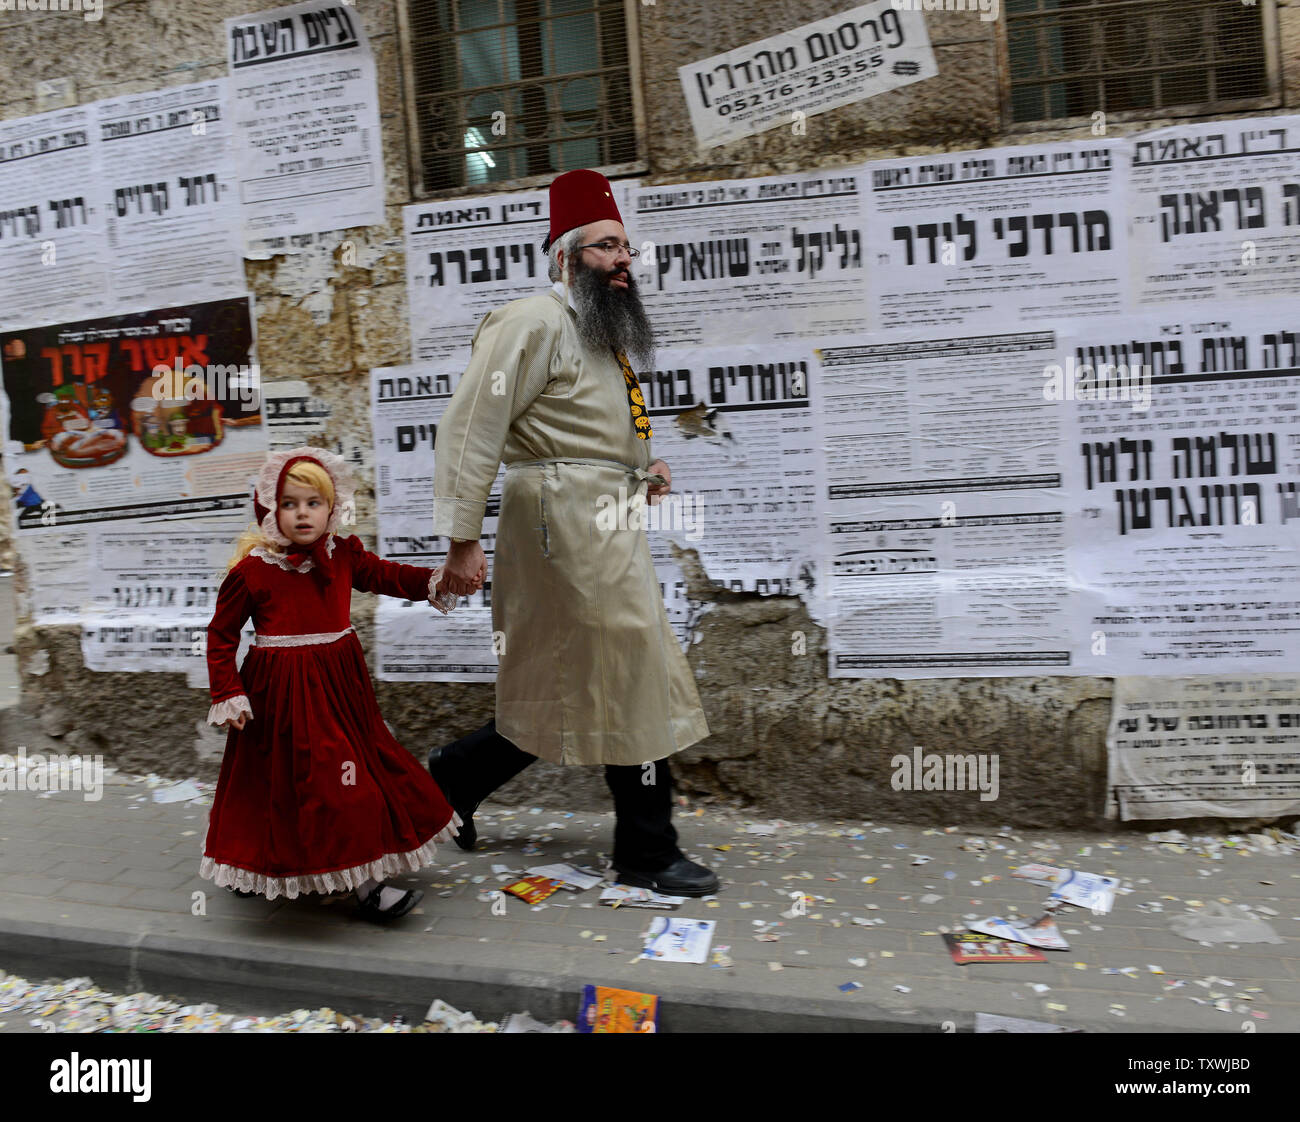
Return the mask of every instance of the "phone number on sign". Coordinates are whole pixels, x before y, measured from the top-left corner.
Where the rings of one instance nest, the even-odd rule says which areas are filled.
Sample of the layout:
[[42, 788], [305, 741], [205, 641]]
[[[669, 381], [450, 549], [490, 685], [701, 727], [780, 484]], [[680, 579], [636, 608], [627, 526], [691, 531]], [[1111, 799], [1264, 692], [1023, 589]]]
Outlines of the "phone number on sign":
[[806, 81], [785, 84], [779, 87], [773, 86], [763, 93], [756, 93], [747, 97], [741, 97], [732, 102], [718, 102], [715, 107], [718, 114], [723, 116], [761, 105], [764, 99], [770, 102], [778, 95], [783, 98], [788, 98], [805, 89], [810, 91], [839, 79], [851, 77], [854, 73], [863, 74], [883, 66], [884, 58], [880, 55], [874, 55], [869, 58], [858, 59], [853, 65], [843, 64], [836, 69], [829, 69], [821, 74], [810, 74]]

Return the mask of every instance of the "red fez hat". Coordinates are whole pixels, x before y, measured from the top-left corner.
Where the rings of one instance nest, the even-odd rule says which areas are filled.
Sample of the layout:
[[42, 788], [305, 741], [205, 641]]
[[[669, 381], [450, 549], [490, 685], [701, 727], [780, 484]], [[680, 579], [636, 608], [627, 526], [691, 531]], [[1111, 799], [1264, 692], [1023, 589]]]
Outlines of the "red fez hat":
[[576, 228], [608, 219], [622, 224], [622, 218], [615, 201], [611, 185], [604, 176], [597, 172], [583, 169], [562, 174], [551, 183], [549, 194], [550, 224], [549, 239], [552, 243], [565, 233]]

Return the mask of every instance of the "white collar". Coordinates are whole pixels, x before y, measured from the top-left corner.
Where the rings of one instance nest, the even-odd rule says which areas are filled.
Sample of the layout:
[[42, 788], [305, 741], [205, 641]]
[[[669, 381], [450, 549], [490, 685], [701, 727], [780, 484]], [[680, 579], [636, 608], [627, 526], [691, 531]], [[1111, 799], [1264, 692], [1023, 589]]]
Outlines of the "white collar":
[[[565, 287], [562, 281], [557, 281], [553, 283], [552, 288], [562, 300], [565, 298]], [[568, 296], [568, 306], [576, 313], [578, 310], [570, 292]]]

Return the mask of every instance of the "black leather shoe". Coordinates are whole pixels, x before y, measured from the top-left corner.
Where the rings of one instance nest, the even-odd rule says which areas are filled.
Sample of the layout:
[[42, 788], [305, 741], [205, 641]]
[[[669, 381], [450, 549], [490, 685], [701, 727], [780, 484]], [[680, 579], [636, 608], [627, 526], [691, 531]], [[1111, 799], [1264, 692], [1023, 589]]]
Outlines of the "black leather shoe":
[[462, 850], [471, 851], [476, 847], [477, 833], [473, 820], [473, 815], [477, 808], [477, 803], [471, 805], [461, 800], [453, 782], [448, 778], [449, 762], [443, 755], [447, 746], [432, 749], [428, 758], [428, 769], [431, 775], [462, 822], [454, 841]]
[[423, 890], [408, 890], [403, 897], [387, 909], [379, 907], [383, 885], [382, 884], [375, 887], [366, 899], [360, 903], [359, 914], [364, 918], [373, 922], [384, 923], [405, 915], [423, 898]]
[[657, 872], [637, 872], [616, 868], [619, 883], [632, 886], [648, 888], [663, 895], [694, 897], [708, 896], [717, 892], [720, 887], [720, 880], [711, 870], [682, 856], [665, 869]]

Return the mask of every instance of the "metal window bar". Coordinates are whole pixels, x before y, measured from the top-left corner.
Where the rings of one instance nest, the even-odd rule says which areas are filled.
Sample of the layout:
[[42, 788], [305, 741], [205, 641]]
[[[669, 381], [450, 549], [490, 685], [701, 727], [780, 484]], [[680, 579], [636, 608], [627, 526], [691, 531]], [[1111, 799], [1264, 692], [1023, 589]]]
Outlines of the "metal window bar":
[[[630, 31], [626, 0], [591, 0], [584, 4], [567, 4], [559, 0], [514, 0], [513, 20], [506, 0], [406, 0], [402, 7], [403, 29], [409, 44], [408, 104], [412, 106], [411, 140], [420, 160], [417, 194], [542, 177], [580, 165], [632, 171], [642, 149], [637, 124], [640, 119], [629, 49]], [[490, 36], [497, 42], [491, 63], [505, 81], [463, 84], [470, 35], [479, 47]], [[572, 67], [575, 44], [588, 61], [579, 68], [561, 70], [560, 44], [568, 47]], [[477, 154], [492, 172], [471, 182], [470, 159]], [[505, 136], [492, 135], [493, 113], [504, 110], [509, 128]], [[477, 128], [481, 144], [466, 139]], [[517, 77], [510, 75], [511, 63], [517, 63]]]
[[1250, 6], [1229, 4], [1219, 0], [1013, 0], [1005, 6], [1008, 87], [1013, 121], [1047, 120], [1083, 116], [1097, 109], [1112, 112], [1131, 110], [1165, 110], [1195, 105], [1201, 111], [1226, 103], [1275, 96], [1275, 63], [1266, 53], [1266, 30], [1271, 24], [1268, 0]]

